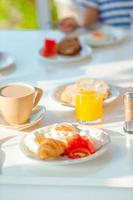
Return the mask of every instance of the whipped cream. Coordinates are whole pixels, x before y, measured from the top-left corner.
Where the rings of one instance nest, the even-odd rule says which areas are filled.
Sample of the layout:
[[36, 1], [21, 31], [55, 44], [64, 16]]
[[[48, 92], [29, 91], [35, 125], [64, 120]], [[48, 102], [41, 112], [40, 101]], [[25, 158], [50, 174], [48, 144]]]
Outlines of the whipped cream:
[[[74, 127], [72, 131], [56, 130], [58, 124], [56, 124], [53, 126], [48, 130], [47, 131], [42, 129], [36, 132], [28, 134], [25, 138], [24, 140], [24, 144], [29, 150], [30, 151], [36, 154], [37, 154], [40, 145], [36, 140], [36, 135], [39, 134], [40, 134], [46, 138], [50, 138], [58, 140], [65, 142], [67, 142], [67, 140], [69, 137], [73, 137], [77, 133]], [[102, 146], [109, 142], [109, 138], [107, 134], [103, 131], [100, 129], [94, 128], [90, 128], [87, 130], [83, 129], [83, 126], [81, 130], [79, 125], [78, 127], [80, 131], [79, 134], [84, 137], [89, 139], [93, 144], [96, 150], [100, 149]]]
[[[74, 136], [76, 133], [76, 131], [73, 126], [73, 131], [68, 131], [60, 130], [56, 130], [56, 129], [58, 125], [59, 124], [55, 124], [55, 125], [51, 130], [49, 134], [50, 136], [51, 137], [55, 139], [60, 140], [65, 142], [68, 138]], [[67, 125], [71, 125], [72, 127], [72, 125], [67, 123]], [[48, 136], [46, 133], [45, 136]]]
[[83, 131], [81, 131], [80, 134], [82, 136], [84, 136], [88, 138], [93, 144], [96, 150], [100, 149], [101, 147], [107, 143], [108, 143], [109, 139], [107, 134], [106, 134], [100, 130], [94, 128], [89, 130]]
[[28, 150], [36, 154], [37, 154], [39, 146], [39, 145], [40, 144], [35, 141], [36, 137], [35, 133], [31, 133], [27, 135], [24, 139], [24, 143], [27, 148], [28, 148]]

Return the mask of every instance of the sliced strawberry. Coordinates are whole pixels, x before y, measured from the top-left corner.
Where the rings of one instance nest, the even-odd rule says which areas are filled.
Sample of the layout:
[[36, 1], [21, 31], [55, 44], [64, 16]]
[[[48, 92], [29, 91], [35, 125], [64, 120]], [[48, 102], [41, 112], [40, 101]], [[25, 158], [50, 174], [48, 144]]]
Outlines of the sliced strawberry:
[[87, 148], [79, 147], [80, 148], [76, 148], [72, 150], [68, 153], [68, 157], [72, 159], [76, 159], [85, 157], [91, 154], [89, 150]]

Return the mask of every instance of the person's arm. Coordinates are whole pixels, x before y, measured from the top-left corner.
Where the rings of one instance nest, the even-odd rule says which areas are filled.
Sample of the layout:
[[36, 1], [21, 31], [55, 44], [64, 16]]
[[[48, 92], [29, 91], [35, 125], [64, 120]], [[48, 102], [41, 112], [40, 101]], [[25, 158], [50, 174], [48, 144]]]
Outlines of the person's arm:
[[88, 7], [84, 9], [83, 22], [83, 26], [88, 27], [89, 27], [97, 23], [98, 19], [98, 17], [99, 13], [97, 8], [92, 7]]
[[97, 0], [90, 0], [86, 1], [82, 0], [76, 0], [76, 1], [83, 9], [83, 19], [80, 25], [77, 21], [77, 20], [72, 17], [68, 17], [64, 19], [61, 20], [59, 24], [59, 26], [60, 30], [64, 32], [69, 32], [67, 33], [71, 32], [77, 28], [81, 26], [88, 27], [89, 27], [97, 23], [98, 19], [99, 12], [98, 11], [98, 5]]

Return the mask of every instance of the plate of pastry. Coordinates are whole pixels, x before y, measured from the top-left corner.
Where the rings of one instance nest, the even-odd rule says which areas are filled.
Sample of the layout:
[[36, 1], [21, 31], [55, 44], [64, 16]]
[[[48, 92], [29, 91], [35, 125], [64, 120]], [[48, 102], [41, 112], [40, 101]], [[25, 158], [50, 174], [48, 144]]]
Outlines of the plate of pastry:
[[54, 39], [45, 39], [44, 44], [44, 46], [39, 51], [39, 55], [43, 60], [47, 62], [56, 64], [63, 63], [68, 63], [82, 61], [86, 59], [90, 59], [90, 58], [92, 54], [92, 48], [83, 42], [81, 42], [79, 38], [75, 36], [65, 36], [67, 37], [62, 37], [64, 38], [59, 40], [61, 41], [57, 41]]
[[75, 164], [80, 163], [94, 159], [98, 157], [108, 150], [109, 147], [111, 142], [109, 135], [101, 129], [87, 126], [84, 125], [74, 124], [63, 122], [65, 123], [60, 123], [54, 124], [38, 129], [31, 133], [24, 135], [20, 142], [20, 149], [22, 153], [35, 161], [42, 164], [63, 165]]
[[81, 90], [83, 89], [92, 90], [93, 88], [97, 90], [98, 92], [102, 93], [104, 102], [104, 104], [107, 104], [112, 102], [118, 98], [120, 94], [118, 89], [115, 87], [111, 85], [110, 85], [103, 80], [96, 79], [86, 77], [88, 78], [82, 78], [74, 82], [61, 85], [55, 88], [51, 93], [51, 98], [55, 100], [57, 102], [65, 106], [74, 107], [75, 105], [76, 94]]
[[95, 31], [92, 31], [88, 33], [83, 35], [82, 37], [85, 42], [89, 45], [96, 47], [104, 46], [113, 45], [122, 41], [127, 37], [127, 34], [125, 30], [120, 28], [117, 28], [109, 26], [105, 26]]

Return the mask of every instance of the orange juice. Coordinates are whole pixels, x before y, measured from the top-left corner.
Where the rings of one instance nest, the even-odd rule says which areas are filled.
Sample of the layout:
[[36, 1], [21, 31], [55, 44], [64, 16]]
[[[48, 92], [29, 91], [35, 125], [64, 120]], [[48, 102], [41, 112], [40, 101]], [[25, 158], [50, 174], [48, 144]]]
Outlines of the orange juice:
[[76, 116], [77, 120], [83, 122], [96, 121], [101, 119], [103, 114], [103, 99], [102, 95], [98, 92], [94, 91], [90, 91], [86, 90], [85, 91], [81, 91], [77, 94], [76, 99]]

